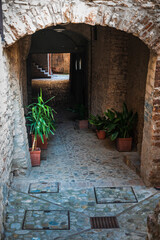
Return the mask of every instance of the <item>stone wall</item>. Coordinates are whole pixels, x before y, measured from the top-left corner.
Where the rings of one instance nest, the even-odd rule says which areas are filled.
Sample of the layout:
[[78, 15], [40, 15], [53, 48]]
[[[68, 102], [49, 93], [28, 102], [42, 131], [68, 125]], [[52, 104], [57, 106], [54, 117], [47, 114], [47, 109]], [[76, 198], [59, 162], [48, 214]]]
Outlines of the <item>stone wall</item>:
[[[26, 62], [29, 53], [31, 42], [31, 37], [29, 36], [27, 36], [18, 41], [19, 47], [18, 46], [19, 57], [17, 61], [18, 61], [20, 65], [19, 66], [18, 75], [18, 79], [20, 86], [20, 91], [22, 107], [24, 107], [28, 105], [28, 97], [27, 80], [27, 60]], [[26, 108], [22, 109], [24, 110], [26, 114]]]
[[24, 44], [26, 40], [20, 40], [20, 41], [15, 44], [15, 45], [11, 47], [6, 50], [8, 63], [9, 61], [8, 69], [10, 73], [10, 80], [11, 90], [13, 93], [13, 97], [12, 101], [13, 107], [12, 112], [13, 110], [14, 116], [13, 114], [14, 120], [14, 139], [13, 137], [14, 146], [13, 153], [12, 170], [15, 175], [20, 174], [27, 174], [30, 168], [30, 158], [28, 148], [28, 141], [26, 131], [25, 121], [24, 114], [24, 109], [23, 107], [27, 105], [27, 85], [26, 66], [26, 62], [24, 46], [27, 46]]
[[52, 72], [55, 73], [69, 74], [70, 70], [70, 53], [53, 53], [55, 54], [51, 54], [51, 64]]
[[43, 92], [43, 99], [46, 101], [52, 97], [55, 96], [55, 98], [50, 102], [48, 104], [53, 107], [56, 107], [56, 109], [59, 107], [65, 108], [69, 107], [70, 103], [70, 97], [71, 99], [70, 92], [70, 81], [68, 80], [32, 80], [32, 91], [33, 97], [37, 97], [38, 94], [41, 88]]
[[15, 134], [14, 130], [13, 101], [14, 95], [13, 97], [13, 92], [11, 91], [10, 80], [10, 74], [8, 70], [9, 64], [8, 64], [6, 52], [2, 50], [2, 44], [0, 40], [0, 70], [1, 74], [0, 83], [0, 94], [1, 98], [0, 115], [0, 141], [1, 145], [0, 150], [0, 233], [4, 232], [3, 231], [3, 213], [4, 207], [7, 202], [7, 185], [9, 185], [10, 181], [12, 178], [11, 170], [13, 157], [14, 145], [13, 139]]
[[13, 1], [3, 0], [3, 9], [5, 41], [7, 45], [11, 45], [19, 39], [28, 34], [32, 34], [38, 30], [53, 25], [64, 23], [84, 23], [92, 25], [100, 25], [113, 27], [119, 30], [122, 30], [126, 32], [131, 33], [138, 37], [145, 42], [147, 46], [156, 52], [158, 52], [160, 47], [159, 30], [160, 26], [160, 22], [159, 18], [160, 14], [158, 9], [160, 4], [157, 0], [152, 1], [150, 0], [121, 0], [117, 1], [77, 0], [78, 1], [70, 0], [51, 0], [41, 1], [33, 0], [19, 1], [15, 0]]
[[147, 236], [147, 240], [159, 240], [160, 238], [160, 201], [156, 208], [153, 214], [149, 216], [148, 217], [147, 222], [148, 232]]
[[30, 159], [28, 149], [28, 144], [25, 125], [24, 113], [23, 104], [27, 104], [27, 97], [26, 86], [27, 82], [26, 71], [26, 60], [24, 56], [27, 56], [27, 50], [26, 46], [29, 46], [29, 39], [27, 39], [27, 44], [25, 38], [17, 43], [12, 47], [7, 49], [3, 49], [0, 41], [0, 70], [1, 74], [0, 83], [0, 94], [1, 98], [0, 117], [0, 140], [1, 144], [0, 153], [0, 232], [3, 232], [3, 212], [5, 205], [7, 202], [7, 195], [8, 189], [7, 187], [12, 179], [13, 174], [25, 174], [29, 171], [30, 165]]

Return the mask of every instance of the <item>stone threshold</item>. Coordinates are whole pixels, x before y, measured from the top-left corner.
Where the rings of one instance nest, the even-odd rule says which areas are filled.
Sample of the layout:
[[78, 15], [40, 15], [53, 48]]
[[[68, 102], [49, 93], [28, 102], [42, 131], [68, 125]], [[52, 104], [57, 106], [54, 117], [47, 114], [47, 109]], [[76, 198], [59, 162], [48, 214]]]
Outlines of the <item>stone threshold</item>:
[[133, 152], [129, 153], [126, 153], [124, 154], [123, 159], [124, 163], [138, 175], [140, 176], [140, 160], [139, 156], [137, 152]]

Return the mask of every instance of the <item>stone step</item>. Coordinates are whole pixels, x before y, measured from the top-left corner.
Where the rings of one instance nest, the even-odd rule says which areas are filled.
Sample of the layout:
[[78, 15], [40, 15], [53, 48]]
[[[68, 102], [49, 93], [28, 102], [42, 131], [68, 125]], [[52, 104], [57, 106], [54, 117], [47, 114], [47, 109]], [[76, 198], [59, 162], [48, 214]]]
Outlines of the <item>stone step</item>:
[[140, 176], [140, 158], [137, 152], [131, 152], [133, 153], [128, 153], [124, 154], [124, 156], [123, 160], [126, 165], [133, 170], [136, 174]]

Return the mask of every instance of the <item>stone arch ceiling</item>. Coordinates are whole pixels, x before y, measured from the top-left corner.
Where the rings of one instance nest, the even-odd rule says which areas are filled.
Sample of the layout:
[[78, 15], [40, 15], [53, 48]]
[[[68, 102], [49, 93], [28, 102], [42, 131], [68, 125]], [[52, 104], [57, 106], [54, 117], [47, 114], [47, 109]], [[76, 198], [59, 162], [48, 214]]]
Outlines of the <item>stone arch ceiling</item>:
[[[62, 27], [66, 30], [63, 32], [61, 32], [59, 33], [53, 30], [57, 27], [50, 27], [39, 31], [32, 35], [32, 42], [31, 46], [30, 53], [54, 53], [58, 52], [57, 53], [63, 52], [61, 53], [67, 52], [65, 53], [71, 52], [75, 52], [80, 51], [85, 47], [87, 43], [87, 39], [82, 36], [83, 35], [77, 34], [77, 33], [70, 30], [65, 29], [65, 26]], [[60, 26], [58, 25], [57, 25], [58, 27]]]
[[11, 1], [7, 0], [2, 0], [3, 16], [4, 20], [3, 20], [5, 40], [6, 46], [11, 45], [24, 36], [33, 34], [38, 30], [43, 29], [49, 26], [65, 23], [85, 23], [91, 25], [99, 25], [112, 27], [132, 34], [140, 38], [149, 48], [158, 53], [160, 53], [160, 4], [159, 0], [145, 1], [147, 0], [103, 0], [99, 1], [93, 0], [15, 0]]

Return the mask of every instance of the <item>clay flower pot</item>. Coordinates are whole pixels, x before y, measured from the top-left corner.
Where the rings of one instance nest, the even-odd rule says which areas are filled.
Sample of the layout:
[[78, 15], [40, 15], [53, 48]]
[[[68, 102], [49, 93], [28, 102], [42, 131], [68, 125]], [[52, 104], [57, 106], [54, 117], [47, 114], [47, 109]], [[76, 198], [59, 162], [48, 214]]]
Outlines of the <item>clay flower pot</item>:
[[[45, 135], [43, 135], [44, 142], [43, 144], [40, 136], [37, 136], [37, 139], [36, 146], [42, 150], [46, 150], [47, 148], [47, 143], [48, 145], [47, 141], [47, 137], [46, 139]], [[32, 133], [32, 145], [33, 143], [34, 136]]]
[[131, 151], [132, 145], [132, 138], [117, 138], [116, 145], [118, 151], [121, 152], [127, 152]]
[[41, 153], [41, 149], [40, 148], [36, 148], [36, 150], [32, 151], [31, 147], [29, 150], [30, 150], [30, 154], [31, 162], [32, 166], [40, 166], [40, 161]]
[[106, 135], [106, 132], [103, 130], [96, 130], [96, 132], [98, 139], [105, 139]]

